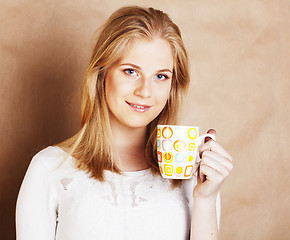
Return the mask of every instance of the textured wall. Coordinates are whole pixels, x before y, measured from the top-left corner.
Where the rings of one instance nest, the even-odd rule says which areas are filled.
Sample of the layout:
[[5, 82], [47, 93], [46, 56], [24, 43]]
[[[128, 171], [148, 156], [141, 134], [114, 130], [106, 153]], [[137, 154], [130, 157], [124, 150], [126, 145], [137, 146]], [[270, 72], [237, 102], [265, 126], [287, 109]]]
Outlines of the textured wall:
[[17, 194], [24, 175], [32, 156], [40, 149], [69, 137], [79, 129], [80, 102], [82, 79], [91, 51], [90, 41], [95, 30], [112, 12], [123, 5], [134, 4], [159, 8], [167, 12], [180, 27], [190, 56], [192, 81], [190, 90], [181, 114], [181, 124], [199, 125], [203, 132], [210, 128], [216, 128], [218, 140], [234, 155], [234, 170], [222, 189], [222, 206], [221, 239], [231, 240], [258, 239], [269, 240], [290, 238], [289, 178], [287, 158], [290, 113], [289, 105], [290, 91], [290, 70], [289, 57], [290, 27], [289, 16], [290, 2], [286, 0], [219, 1], [215, 0], [128, 1], [72, 0], [68, 1], [0, 0], [0, 132], [1, 147], [0, 152], [0, 224], [1, 240], [15, 239], [14, 213]]

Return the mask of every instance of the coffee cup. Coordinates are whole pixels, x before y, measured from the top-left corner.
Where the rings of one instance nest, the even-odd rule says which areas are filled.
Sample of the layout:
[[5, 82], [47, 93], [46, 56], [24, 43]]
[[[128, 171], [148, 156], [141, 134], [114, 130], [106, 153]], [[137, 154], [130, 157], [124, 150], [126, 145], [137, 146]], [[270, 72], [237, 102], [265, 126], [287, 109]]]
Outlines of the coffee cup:
[[163, 178], [172, 179], [190, 179], [197, 169], [199, 156], [198, 152], [198, 148], [206, 137], [209, 137], [215, 140], [215, 136], [211, 134], [206, 134], [199, 136], [199, 127], [193, 126], [165, 125], [157, 125], [157, 155], [160, 172]]

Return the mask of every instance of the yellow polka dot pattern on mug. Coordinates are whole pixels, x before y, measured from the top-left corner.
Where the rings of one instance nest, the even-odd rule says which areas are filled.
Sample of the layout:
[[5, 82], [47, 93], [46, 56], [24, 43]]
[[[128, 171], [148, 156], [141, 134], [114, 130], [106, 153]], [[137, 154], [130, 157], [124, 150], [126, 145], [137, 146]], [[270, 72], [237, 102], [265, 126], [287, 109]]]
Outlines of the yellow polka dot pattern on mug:
[[197, 130], [194, 128], [190, 128], [188, 131], [188, 137], [193, 140], [197, 137]]
[[157, 157], [160, 170], [163, 177], [168, 178], [177, 178], [186, 179], [191, 177], [193, 172], [194, 166], [196, 162], [197, 150], [198, 129], [194, 127], [184, 127], [168, 125], [163, 126], [159, 125], [157, 129]]

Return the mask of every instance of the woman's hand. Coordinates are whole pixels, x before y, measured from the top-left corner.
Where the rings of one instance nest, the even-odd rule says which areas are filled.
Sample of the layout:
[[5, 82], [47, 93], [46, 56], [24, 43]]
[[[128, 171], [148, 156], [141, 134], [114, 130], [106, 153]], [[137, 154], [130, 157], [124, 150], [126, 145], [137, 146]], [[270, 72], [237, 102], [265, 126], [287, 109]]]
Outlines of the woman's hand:
[[[232, 160], [232, 156], [220, 145], [215, 141], [211, 139], [206, 138], [205, 143], [200, 149], [199, 152], [201, 159], [200, 166], [198, 170], [197, 185], [194, 190], [193, 195], [196, 198], [215, 198], [220, 190], [221, 186], [224, 181], [229, 175], [233, 167]], [[215, 135], [216, 131], [213, 129], [209, 129], [208, 133]]]

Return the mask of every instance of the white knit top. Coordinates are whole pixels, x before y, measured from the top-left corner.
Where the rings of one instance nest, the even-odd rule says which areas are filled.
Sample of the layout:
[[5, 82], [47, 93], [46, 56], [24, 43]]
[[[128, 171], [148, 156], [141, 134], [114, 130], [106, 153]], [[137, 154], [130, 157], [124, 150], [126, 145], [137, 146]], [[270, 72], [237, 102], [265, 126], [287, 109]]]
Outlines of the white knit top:
[[[105, 171], [105, 181], [101, 182], [89, 177], [87, 173], [76, 168], [72, 157], [68, 156], [60, 147], [49, 147], [36, 154], [31, 162], [24, 179], [18, 197], [16, 211], [16, 231], [18, 240], [123, 240], [180, 240], [189, 240], [190, 223], [192, 203], [192, 192], [196, 182], [195, 177], [190, 180], [184, 180], [182, 186], [174, 189], [171, 188], [170, 181], [159, 176], [152, 175], [151, 170], [128, 172], [121, 174]], [[217, 206], [217, 214], [219, 220], [220, 212], [220, 205], [218, 197]]]

